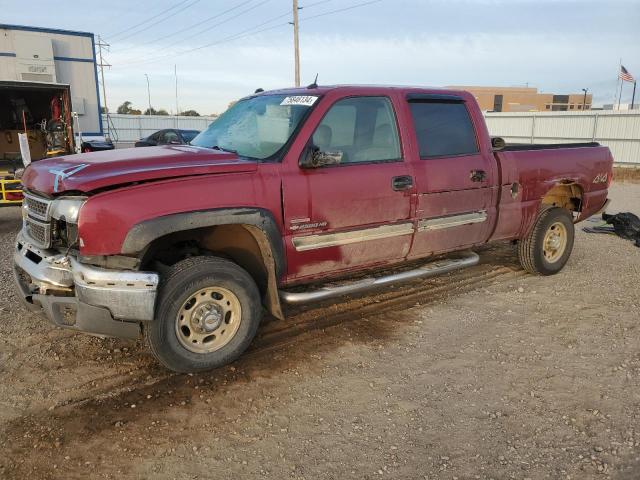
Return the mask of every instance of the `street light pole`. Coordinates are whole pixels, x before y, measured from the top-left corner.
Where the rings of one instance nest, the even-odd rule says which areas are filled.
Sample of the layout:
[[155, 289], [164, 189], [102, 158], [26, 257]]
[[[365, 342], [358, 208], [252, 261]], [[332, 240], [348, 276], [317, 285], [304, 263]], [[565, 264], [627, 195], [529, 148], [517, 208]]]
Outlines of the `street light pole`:
[[586, 107], [586, 100], [588, 89], [589, 88], [582, 88], [582, 90], [584, 93], [583, 99], [583, 103], [582, 110], [584, 111]]
[[151, 107], [150, 94], [150, 87], [148, 74], [145, 73], [146, 81], [147, 81], [148, 99], [148, 115], [151, 115], [151, 111], [152, 111]]

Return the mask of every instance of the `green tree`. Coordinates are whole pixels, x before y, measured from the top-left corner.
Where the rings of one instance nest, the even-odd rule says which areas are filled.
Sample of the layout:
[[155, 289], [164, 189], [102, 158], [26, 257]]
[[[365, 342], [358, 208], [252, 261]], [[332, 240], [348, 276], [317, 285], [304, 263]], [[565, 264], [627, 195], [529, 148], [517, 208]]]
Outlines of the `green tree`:
[[199, 117], [200, 115], [198, 112], [192, 109], [191, 110], [187, 110], [180, 113], [178, 114], [181, 116], [190, 116]]
[[150, 107], [145, 110], [143, 114], [146, 115], [162, 115], [166, 116], [170, 114], [164, 109], [161, 109], [157, 110], [152, 107]]
[[141, 111], [137, 109], [132, 108], [132, 103], [129, 101], [125, 101], [124, 103], [120, 105], [117, 109], [117, 113], [120, 114], [140, 115]]
[[126, 114], [130, 113], [132, 103], [129, 101], [125, 101], [124, 103], [119, 106], [118, 105], [117, 112], [119, 114]]

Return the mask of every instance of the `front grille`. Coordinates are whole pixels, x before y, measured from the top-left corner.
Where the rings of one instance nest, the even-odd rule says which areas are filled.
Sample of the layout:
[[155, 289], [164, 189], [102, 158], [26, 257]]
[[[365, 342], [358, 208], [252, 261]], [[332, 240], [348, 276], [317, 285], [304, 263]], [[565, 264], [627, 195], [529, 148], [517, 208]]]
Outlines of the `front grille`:
[[52, 234], [52, 220], [50, 214], [50, 208], [52, 200], [34, 195], [29, 192], [25, 192], [24, 198], [24, 202], [26, 206], [26, 216], [24, 220], [24, 228], [27, 235], [37, 247], [44, 248], [48, 248], [51, 246]]
[[29, 215], [30, 215], [41, 220], [48, 221], [49, 219], [49, 207], [51, 202], [49, 200], [31, 195], [32, 194], [25, 193], [25, 202], [27, 206]]
[[44, 223], [28, 217], [25, 222], [25, 229], [28, 236], [37, 243], [40, 247], [44, 248], [48, 248], [50, 246], [51, 228], [50, 223]]

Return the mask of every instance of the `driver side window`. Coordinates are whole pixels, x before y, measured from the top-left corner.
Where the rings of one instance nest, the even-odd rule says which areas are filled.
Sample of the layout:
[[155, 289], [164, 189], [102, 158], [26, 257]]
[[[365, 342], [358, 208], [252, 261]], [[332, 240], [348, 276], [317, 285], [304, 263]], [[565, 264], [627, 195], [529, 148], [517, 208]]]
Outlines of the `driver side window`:
[[340, 159], [338, 163], [342, 164], [397, 161], [401, 159], [400, 148], [395, 116], [390, 100], [385, 97], [352, 97], [337, 101], [328, 111], [316, 129], [312, 137], [313, 146], [321, 152], [329, 154]]

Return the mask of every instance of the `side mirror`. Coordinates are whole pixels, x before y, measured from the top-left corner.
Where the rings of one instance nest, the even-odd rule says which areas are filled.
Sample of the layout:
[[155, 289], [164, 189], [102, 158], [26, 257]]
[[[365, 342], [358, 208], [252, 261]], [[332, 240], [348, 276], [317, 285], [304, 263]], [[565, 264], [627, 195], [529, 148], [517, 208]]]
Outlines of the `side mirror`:
[[341, 163], [343, 158], [343, 151], [338, 151], [330, 152], [326, 151], [322, 151], [317, 147], [313, 146], [306, 149], [300, 160], [300, 168], [319, 168], [324, 166], [337, 165]]
[[491, 140], [491, 144], [494, 151], [499, 151], [505, 148], [506, 146], [506, 142], [503, 138], [499, 137], [492, 137]]

